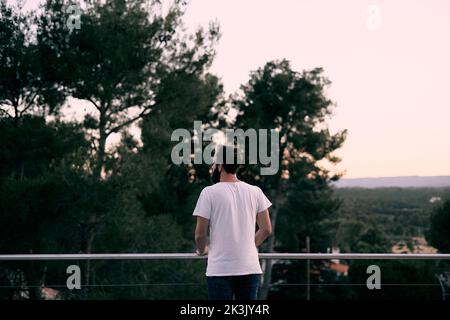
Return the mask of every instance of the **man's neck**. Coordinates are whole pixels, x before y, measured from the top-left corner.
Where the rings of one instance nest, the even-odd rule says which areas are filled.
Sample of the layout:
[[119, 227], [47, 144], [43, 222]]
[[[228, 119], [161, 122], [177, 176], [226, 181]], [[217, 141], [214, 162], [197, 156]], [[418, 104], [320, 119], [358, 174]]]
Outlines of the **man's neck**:
[[237, 174], [223, 174], [221, 177], [220, 182], [238, 182], [239, 180], [236, 175]]

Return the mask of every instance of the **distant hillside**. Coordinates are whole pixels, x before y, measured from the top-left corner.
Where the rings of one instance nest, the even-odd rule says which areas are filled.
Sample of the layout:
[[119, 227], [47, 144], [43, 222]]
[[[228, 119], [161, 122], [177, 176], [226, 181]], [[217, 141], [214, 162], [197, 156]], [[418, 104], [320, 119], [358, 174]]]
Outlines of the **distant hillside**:
[[450, 186], [450, 176], [401, 176], [397, 177], [388, 177], [366, 178], [344, 178], [334, 184], [339, 188], [354, 187], [370, 188], [393, 187], [443, 187]]

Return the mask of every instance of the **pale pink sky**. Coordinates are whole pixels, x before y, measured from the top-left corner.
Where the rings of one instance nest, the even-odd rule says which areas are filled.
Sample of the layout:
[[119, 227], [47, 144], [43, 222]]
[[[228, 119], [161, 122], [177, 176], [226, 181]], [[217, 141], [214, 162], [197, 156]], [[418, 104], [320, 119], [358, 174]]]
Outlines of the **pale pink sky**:
[[[344, 147], [336, 153], [343, 158], [337, 169], [346, 171], [345, 178], [362, 177], [420, 175], [450, 175], [450, 1], [444, 0], [242, 0], [190, 0], [185, 17], [186, 24], [190, 29], [217, 20], [221, 26], [222, 36], [217, 48], [218, 54], [211, 71], [221, 77], [227, 93], [235, 92], [248, 78], [249, 72], [262, 66], [269, 60], [286, 58], [291, 61], [293, 68], [299, 71], [323, 66], [326, 75], [333, 83], [327, 95], [338, 104], [334, 117], [328, 121], [332, 132], [348, 128], [348, 137]], [[369, 5], [376, 5], [380, 10], [380, 24], [374, 28], [369, 28], [376, 19]], [[27, 0], [27, 7], [33, 7], [40, 0]]]
[[[247, 82], [249, 72], [262, 66], [269, 60], [287, 58], [296, 70], [308, 69], [320, 66], [325, 69], [325, 73], [333, 83], [328, 94], [338, 104], [334, 117], [329, 121], [332, 132], [345, 128], [349, 131], [345, 146], [336, 153], [344, 159], [337, 168], [347, 171], [345, 177], [361, 177], [415, 175], [450, 175], [450, 1], [401, 0], [338, 0], [291, 0], [192, 0], [186, 12], [186, 22], [188, 26], [207, 25], [208, 21], [218, 20], [223, 34], [217, 49], [218, 54], [211, 70], [221, 77], [228, 93], [234, 92], [243, 83]], [[373, 11], [368, 11], [369, 5], [379, 5], [381, 21], [379, 29], [369, 29], [367, 25]]]

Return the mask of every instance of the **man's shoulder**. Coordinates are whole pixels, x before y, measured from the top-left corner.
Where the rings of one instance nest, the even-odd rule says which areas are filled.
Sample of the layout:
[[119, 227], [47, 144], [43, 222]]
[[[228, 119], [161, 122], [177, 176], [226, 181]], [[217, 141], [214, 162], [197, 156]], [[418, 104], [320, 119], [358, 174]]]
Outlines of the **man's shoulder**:
[[219, 183], [215, 183], [217, 184], [211, 184], [213, 185], [206, 186], [202, 189], [201, 193], [210, 194], [212, 194], [219, 191], [223, 187], [219, 185], [221, 184]]
[[255, 192], [260, 190], [260, 189], [257, 185], [253, 185], [246, 182], [241, 181], [242, 185], [246, 188]]
[[213, 185], [209, 185], [211, 186], [205, 186], [201, 191], [201, 193], [208, 193], [211, 189], [211, 187], [215, 186]]

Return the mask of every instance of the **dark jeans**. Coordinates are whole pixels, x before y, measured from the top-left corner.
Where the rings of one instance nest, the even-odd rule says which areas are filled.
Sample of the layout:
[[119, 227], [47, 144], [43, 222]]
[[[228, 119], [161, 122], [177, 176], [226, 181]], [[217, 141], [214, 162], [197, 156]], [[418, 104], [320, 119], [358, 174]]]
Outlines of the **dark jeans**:
[[260, 282], [261, 274], [248, 274], [250, 275], [228, 276], [206, 276], [208, 291], [208, 300], [233, 300], [233, 293], [236, 300], [257, 300], [257, 293]]

